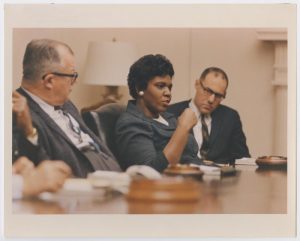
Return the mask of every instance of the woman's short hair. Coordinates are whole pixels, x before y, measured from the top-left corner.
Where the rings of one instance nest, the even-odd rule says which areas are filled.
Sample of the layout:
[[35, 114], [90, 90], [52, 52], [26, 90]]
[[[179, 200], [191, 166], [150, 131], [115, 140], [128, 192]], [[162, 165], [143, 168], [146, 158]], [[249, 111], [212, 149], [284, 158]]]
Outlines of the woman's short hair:
[[130, 68], [127, 80], [130, 94], [135, 100], [138, 96], [137, 92], [146, 89], [149, 81], [158, 76], [161, 77], [169, 76], [172, 78], [174, 74], [173, 66], [169, 60], [164, 56], [160, 54], [155, 55], [149, 54], [151, 55], [146, 55], [137, 60]]

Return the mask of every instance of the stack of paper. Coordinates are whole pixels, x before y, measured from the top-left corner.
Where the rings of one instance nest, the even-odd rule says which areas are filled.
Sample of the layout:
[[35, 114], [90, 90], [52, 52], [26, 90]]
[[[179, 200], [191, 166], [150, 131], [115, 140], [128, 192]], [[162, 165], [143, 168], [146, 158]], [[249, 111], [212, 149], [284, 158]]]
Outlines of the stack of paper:
[[129, 174], [123, 172], [103, 171], [98, 170], [88, 175], [88, 179], [91, 184], [94, 188], [108, 188], [119, 191], [122, 193], [127, 193], [128, 189], [131, 179]]
[[221, 169], [219, 167], [211, 166], [201, 165], [191, 164], [189, 165], [194, 166], [200, 168], [204, 173], [204, 175], [216, 175], [220, 176], [221, 174]]
[[80, 178], [70, 178], [65, 180], [65, 182], [62, 188], [57, 192], [53, 193], [45, 192], [40, 194], [39, 197], [44, 200], [50, 200], [60, 197], [67, 198], [71, 197], [72, 198], [76, 197], [77, 198], [98, 197], [104, 197], [107, 193], [107, 189], [101, 188], [103, 189], [97, 189], [93, 188], [92, 184], [86, 179]]
[[256, 161], [256, 158], [243, 158], [239, 159], [236, 159], [235, 162], [236, 165], [257, 165], [255, 161]]

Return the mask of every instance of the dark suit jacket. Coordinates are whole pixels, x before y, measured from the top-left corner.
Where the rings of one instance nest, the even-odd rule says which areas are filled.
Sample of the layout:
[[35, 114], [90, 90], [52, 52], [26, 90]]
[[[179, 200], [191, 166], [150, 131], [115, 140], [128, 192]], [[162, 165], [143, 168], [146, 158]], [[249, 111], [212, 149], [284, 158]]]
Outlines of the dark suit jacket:
[[[161, 114], [169, 124], [169, 126], [165, 125], [145, 116], [136, 106], [135, 101], [129, 101], [127, 107], [126, 112], [123, 113], [118, 120], [115, 129], [115, 134], [118, 157], [122, 167], [124, 169], [132, 165], [147, 165], [152, 167], [161, 172], [168, 166], [168, 161], [164, 155], [163, 150], [169, 141], [176, 128], [176, 119], [173, 114], [165, 113]], [[198, 145], [192, 134], [190, 134], [186, 145], [180, 160], [180, 163], [191, 163], [200, 164], [201, 160], [197, 157]]]
[[[82, 177], [86, 177], [87, 173], [97, 170], [97, 165], [91, 163], [87, 158], [72, 142], [61, 129], [37, 103], [20, 87], [17, 91], [27, 98], [27, 102], [30, 109], [33, 125], [38, 129], [38, 145], [37, 147], [33, 145], [24, 137], [20, 137], [19, 152], [20, 155], [25, 155], [36, 164], [37, 164], [46, 159], [53, 160], [62, 160], [70, 166], [75, 176]], [[88, 134], [100, 148], [102, 152], [101, 157], [103, 162], [110, 163], [112, 171], [119, 171], [121, 170], [110, 150], [107, 147], [92, 131], [90, 131], [83, 121], [77, 109], [70, 100], [63, 105], [64, 109], [74, 117], [79, 124], [82, 131]]]
[[[246, 138], [244, 134], [242, 128], [242, 124], [238, 112], [233, 109], [223, 105], [219, 105], [211, 114], [212, 122], [211, 131], [209, 139], [209, 150], [208, 154], [207, 159], [214, 161], [218, 163], [232, 163], [236, 159], [244, 157], [250, 157], [249, 151], [246, 142]], [[190, 100], [170, 105], [167, 111], [173, 114], [178, 117], [184, 110], [184, 109], [189, 107]]]

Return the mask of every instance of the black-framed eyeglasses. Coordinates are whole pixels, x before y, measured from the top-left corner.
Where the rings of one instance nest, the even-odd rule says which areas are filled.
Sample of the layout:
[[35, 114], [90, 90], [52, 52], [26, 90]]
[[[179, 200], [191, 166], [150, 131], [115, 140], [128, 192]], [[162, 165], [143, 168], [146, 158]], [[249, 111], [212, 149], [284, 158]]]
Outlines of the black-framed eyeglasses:
[[203, 90], [205, 95], [208, 96], [215, 95], [215, 98], [218, 100], [222, 100], [226, 97], [225, 94], [221, 94], [214, 91], [209, 88], [205, 87], [202, 82], [201, 80], [200, 83], [200, 84]]
[[42, 76], [44, 77], [42, 77], [43, 79], [49, 74], [51, 74], [64, 77], [68, 77], [72, 78], [72, 82], [73, 82], [78, 78], [79, 74], [76, 72], [72, 73], [74, 74], [70, 74], [55, 72], [50, 72], [52, 73], [48, 73]]

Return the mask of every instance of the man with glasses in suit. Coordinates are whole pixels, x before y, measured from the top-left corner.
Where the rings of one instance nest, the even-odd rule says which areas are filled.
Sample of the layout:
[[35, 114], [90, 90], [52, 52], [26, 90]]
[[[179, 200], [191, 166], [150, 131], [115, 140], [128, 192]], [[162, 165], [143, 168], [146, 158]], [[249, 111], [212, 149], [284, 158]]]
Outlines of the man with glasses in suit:
[[58, 41], [47, 39], [37, 39], [32, 41], [27, 45], [23, 61], [23, 76], [21, 86], [17, 91], [26, 98], [31, 114], [33, 126], [31, 133], [23, 132], [18, 146], [20, 154], [26, 156], [37, 165], [43, 160], [63, 160], [71, 167], [73, 175], [79, 177], [86, 177], [88, 173], [97, 170], [121, 171], [119, 166], [113, 155], [106, 145], [96, 136], [88, 128], [84, 123], [78, 111], [74, 105], [69, 99], [69, 95], [79, 74], [75, 70], [75, 61], [74, 54], [70, 47], [64, 43]]
[[195, 85], [195, 97], [191, 100], [180, 102], [170, 106], [167, 111], [172, 113], [177, 116], [181, 114], [185, 108], [191, 108], [195, 113], [198, 118], [198, 122], [193, 129], [193, 133], [199, 147], [198, 156], [208, 163], [214, 163], [230, 164], [234, 163], [234, 160], [244, 157], [250, 157], [249, 151], [246, 142], [246, 138], [242, 128], [242, 124], [238, 112], [233, 109], [221, 104], [222, 100], [226, 97], [226, 92], [228, 85], [228, 78], [226, 73], [221, 68], [211, 67], [204, 70], [199, 79], [196, 80]]

